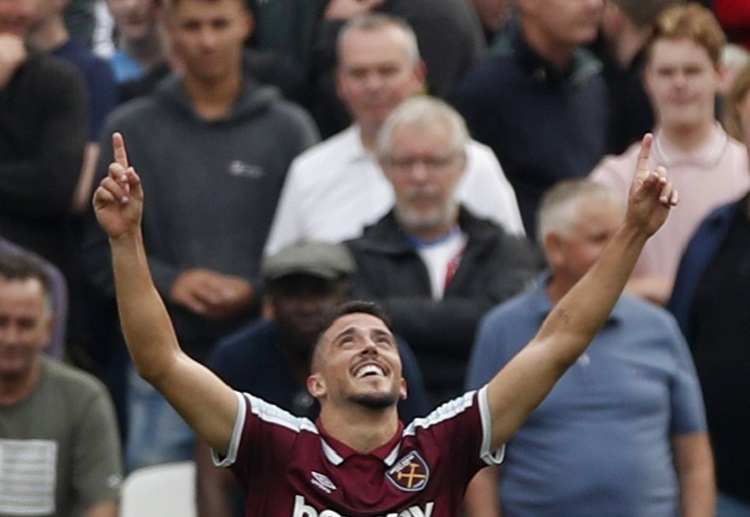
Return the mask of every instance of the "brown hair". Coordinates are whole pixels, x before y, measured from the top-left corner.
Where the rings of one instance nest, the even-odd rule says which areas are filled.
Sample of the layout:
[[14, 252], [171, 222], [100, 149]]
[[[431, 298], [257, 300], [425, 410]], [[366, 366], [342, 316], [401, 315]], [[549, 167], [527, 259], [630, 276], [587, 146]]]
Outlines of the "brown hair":
[[725, 129], [729, 135], [739, 140], [744, 141], [744, 136], [746, 131], [750, 131], [750, 128], [743, 128], [737, 108], [737, 104], [743, 101], [750, 91], [750, 64], [747, 64], [739, 73], [736, 77], [730, 90], [725, 99], [725, 104], [723, 122]]
[[655, 42], [665, 39], [689, 39], [705, 49], [717, 70], [720, 65], [722, 49], [726, 43], [726, 36], [713, 13], [708, 9], [696, 3], [692, 2], [684, 5], [676, 5], [666, 8], [657, 18], [654, 23], [652, 32], [646, 46], [649, 54]]

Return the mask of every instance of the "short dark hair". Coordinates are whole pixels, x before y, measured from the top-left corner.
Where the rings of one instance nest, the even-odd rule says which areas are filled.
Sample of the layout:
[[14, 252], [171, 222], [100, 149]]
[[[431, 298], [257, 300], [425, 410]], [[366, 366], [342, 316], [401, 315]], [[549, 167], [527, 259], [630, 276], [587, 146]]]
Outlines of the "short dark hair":
[[315, 358], [316, 352], [322, 340], [324, 333], [340, 318], [350, 314], [361, 313], [372, 315], [382, 321], [392, 334], [393, 331], [390, 319], [384, 309], [376, 303], [367, 301], [357, 300], [351, 300], [338, 305], [323, 317], [321, 329], [316, 339], [310, 354], [311, 367]]
[[12, 251], [10, 252], [0, 253], [0, 276], [8, 280], [18, 280], [35, 279], [39, 280], [43, 287], [45, 294], [49, 297], [51, 290], [51, 280], [42, 260], [32, 253], [20, 251]]
[[323, 328], [321, 332], [321, 336], [326, 330], [332, 326], [335, 321], [348, 314], [363, 313], [371, 315], [383, 321], [387, 328], [392, 331], [390, 318], [381, 306], [374, 302], [359, 300], [352, 300], [343, 303], [337, 306], [326, 315], [323, 320]]

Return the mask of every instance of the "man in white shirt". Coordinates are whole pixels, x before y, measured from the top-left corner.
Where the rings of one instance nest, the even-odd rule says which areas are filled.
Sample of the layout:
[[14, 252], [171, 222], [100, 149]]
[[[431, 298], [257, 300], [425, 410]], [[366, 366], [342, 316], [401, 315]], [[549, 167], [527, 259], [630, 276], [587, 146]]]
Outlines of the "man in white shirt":
[[[273, 254], [285, 245], [304, 239], [313, 239], [337, 242], [359, 236], [365, 226], [373, 223], [386, 213], [394, 201], [393, 193], [374, 156], [374, 146], [379, 129], [388, 115], [404, 100], [424, 91], [425, 66], [420, 58], [415, 36], [411, 28], [399, 19], [384, 14], [369, 14], [350, 20], [340, 32], [338, 44], [339, 64], [337, 75], [337, 89], [355, 121], [351, 127], [312, 147], [295, 159], [289, 171], [266, 245], [266, 255]], [[514, 191], [505, 176], [493, 152], [487, 147], [472, 140], [467, 146], [466, 172], [457, 190], [458, 199], [480, 217], [488, 218], [502, 225], [509, 233], [523, 235], [523, 228]]]

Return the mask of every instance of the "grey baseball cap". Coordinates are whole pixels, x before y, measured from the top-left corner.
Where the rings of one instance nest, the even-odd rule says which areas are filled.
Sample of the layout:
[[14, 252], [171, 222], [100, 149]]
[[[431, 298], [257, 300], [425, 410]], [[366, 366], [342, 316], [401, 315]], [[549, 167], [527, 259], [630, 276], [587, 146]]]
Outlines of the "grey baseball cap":
[[343, 245], [317, 241], [302, 241], [283, 248], [275, 254], [266, 258], [263, 262], [261, 268], [261, 274], [266, 283], [283, 277], [295, 274], [305, 274], [329, 280], [351, 275], [355, 270], [355, 262], [348, 249]]

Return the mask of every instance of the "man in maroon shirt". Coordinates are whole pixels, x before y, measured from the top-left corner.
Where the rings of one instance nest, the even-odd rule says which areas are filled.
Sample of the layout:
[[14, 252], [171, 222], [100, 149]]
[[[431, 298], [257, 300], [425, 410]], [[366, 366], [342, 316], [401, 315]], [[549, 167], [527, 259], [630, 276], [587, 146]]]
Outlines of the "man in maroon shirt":
[[113, 135], [115, 160], [93, 198], [98, 222], [109, 235], [121, 321], [129, 349], [140, 375], [153, 384], [215, 452], [216, 459], [233, 469], [246, 490], [246, 513], [250, 516], [336, 517], [355, 516], [421, 516], [450, 517], [458, 514], [466, 484], [483, 465], [502, 460], [502, 447], [596, 335], [618, 298], [646, 239], [660, 227], [677, 197], [662, 168], [650, 172], [647, 166], [652, 137], [645, 136], [624, 222], [599, 260], [554, 308], [532, 341], [483, 388], [455, 399], [405, 427], [397, 415], [396, 402], [407, 393], [398, 349], [386, 319], [368, 304], [344, 305], [322, 332], [314, 351], [307, 388], [322, 406], [317, 423], [295, 417], [251, 395], [236, 393], [207, 369], [181, 352], [170, 321], [150, 277], [140, 226], [144, 195], [136, 171], [129, 165], [121, 135]]

